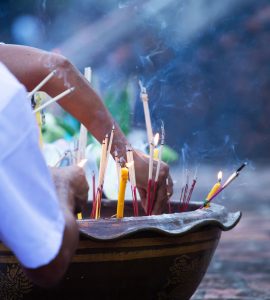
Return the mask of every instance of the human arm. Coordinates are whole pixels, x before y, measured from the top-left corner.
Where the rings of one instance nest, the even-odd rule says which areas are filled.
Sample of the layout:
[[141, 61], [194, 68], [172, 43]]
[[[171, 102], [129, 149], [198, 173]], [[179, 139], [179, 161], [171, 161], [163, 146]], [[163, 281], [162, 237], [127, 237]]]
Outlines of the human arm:
[[[42, 89], [52, 96], [56, 96], [68, 87], [76, 87], [75, 91], [58, 102], [62, 107], [86, 126], [96, 139], [100, 142], [111, 129], [114, 121], [98, 95], [94, 91], [84, 77], [66, 58], [60, 55], [25, 46], [3, 45], [0, 48], [0, 58], [10, 69], [17, 78], [27, 87], [28, 91], [32, 89], [53, 70], [57, 69], [57, 75], [50, 80]], [[167, 192], [172, 193], [172, 181], [169, 174], [169, 167], [163, 162], [161, 166], [156, 199], [153, 211], [154, 214], [162, 213], [168, 199]], [[148, 168], [149, 158], [140, 152], [135, 150], [134, 153], [134, 160], [136, 172], [136, 179], [144, 209], [146, 210], [146, 193]], [[112, 152], [116, 147], [120, 157], [126, 157], [125, 148], [128, 143], [126, 138], [117, 124], [115, 124], [115, 131]], [[166, 178], [169, 177], [169, 187], [166, 186]]]
[[81, 169], [74, 167], [51, 172], [55, 183], [55, 187], [38, 145], [37, 128], [30, 108], [26, 100], [26, 94], [24, 89], [6, 69], [0, 63], [0, 86], [5, 87], [2, 91], [0, 106], [0, 146], [1, 150], [0, 155], [0, 239], [7, 247], [11, 249], [23, 266], [26, 272], [35, 283], [45, 287], [55, 284], [63, 275], [76, 248], [78, 237], [78, 230], [73, 212], [76, 203], [81, 203], [85, 201], [88, 187]]

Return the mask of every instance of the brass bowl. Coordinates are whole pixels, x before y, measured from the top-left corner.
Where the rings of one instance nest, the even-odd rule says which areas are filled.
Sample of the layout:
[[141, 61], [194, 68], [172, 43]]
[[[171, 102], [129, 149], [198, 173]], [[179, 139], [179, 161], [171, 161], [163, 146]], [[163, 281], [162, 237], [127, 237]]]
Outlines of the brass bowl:
[[[33, 285], [24, 275], [19, 266], [16, 259], [9, 250], [0, 244], [0, 300], [21, 299], [132, 299], [189, 299], [195, 291], [204, 275], [219, 241], [222, 230], [229, 230], [237, 224], [241, 217], [241, 212], [230, 213], [222, 206], [213, 203], [209, 209], [196, 209], [201, 205], [197, 203], [190, 203], [189, 212], [165, 214], [156, 216], [126, 217], [120, 220], [113, 218], [106, 218], [97, 220], [85, 219], [78, 222], [81, 233], [79, 245], [65, 278], [53, 289], [45, 290]], [[109, 216], [114, 215], [116, 208], [115, 201], [104, 200], [102, 206], [102, 214]], [[126, 202], [125, 215], [131, 214], [132, 210], [131, 202]], [[178, 210], [177, 203], [171, 203], [174, 211]], [[90, 214], [90, 207], [84, 213], [85, 217]]]

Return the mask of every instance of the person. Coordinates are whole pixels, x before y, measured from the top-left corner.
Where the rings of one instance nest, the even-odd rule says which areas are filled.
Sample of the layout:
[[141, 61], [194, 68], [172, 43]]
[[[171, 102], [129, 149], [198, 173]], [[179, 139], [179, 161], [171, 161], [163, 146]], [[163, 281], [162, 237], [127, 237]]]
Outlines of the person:
[[[95, 92], [81, 73], [73, 66], [71, 62], [61, 55], [26, 46], [14, 45], [0, 45], [0, 59], [11, 71], [26, 87], [30, 91], [40, 82], [53, 70], [57, 70], [57, 76], [55, 76], [41, 89], [53, 97], [59, 94], [68, 87], [75, 87], [75, 91], [59, 101], [59, 104], [68, 112], [86, 126], [86, 127], [100, 143], [111, 128], [115, 122], [100, 98]], [[153, 214], [159, 214], [163, 212], [167, 204], [168, 198], [173, 194], [173, 183], [169, 171], [168, 164], [162, 163], [158, 180], [157, 191], [153, 209]], [[142, 206], [146, 212], [147, 207], [146, 190], [147, 190], [149, 157], [136, 149], [134, 152], [134, 162], [136, 174], [136, 181], [140, 196]], [[125, 158], [127, 140], [117, 124], [116, 123], [112, 151], [118, 149], [118, 156]]]
[[0, 179], [0, 239], [16, 256], [26, 273], [34, 283], [47, 288], [57, 283], [64, 274], [75, 251], [78, 240], [78, 229], [74, 213], [76, 208], [86, 203], [88, 191], [88, 185], [82, 168], [76, 167], [71, 167], [49, 170], [39, 148], [37, 126], [30, 107], [25, 88], [8, 70], [4, 65], [0, 62], [0, 86], [1, 90], [0, 101]]

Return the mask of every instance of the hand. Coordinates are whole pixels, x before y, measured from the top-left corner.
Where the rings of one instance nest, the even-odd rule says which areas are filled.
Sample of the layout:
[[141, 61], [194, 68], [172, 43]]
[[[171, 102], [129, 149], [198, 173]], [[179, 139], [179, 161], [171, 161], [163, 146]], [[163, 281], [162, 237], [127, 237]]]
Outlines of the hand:
[[76, 213], [81, 211], [87, 200], [89, 187], [86, 179], [84, 171], [81, 167], [75, 166], [68, 166], [70, 167], [58, 168], [51, 168], [51, 171], [56, 190], [61, 204], [69, 209], [72, 213]]
[[[153, 199], [154, 203], [152, 214], [160, 214], [164, 211], [170, 196], [173, 194], [173, 183], [171, 177], [169, 173], [169, 169], [168, 165], [163, 162], [161, 164], [160, 171], [158, 179], [156, 195], [155, 199]], [[142, 207], [143, 207], [145, 212], [147, 212], [147, 194], [148, 176], [149, 160], [149, 156], [148, 156], [137, 150], [134, 150], [134, 160], [136, 175], [136, 181], [138, 190], [140, 194]], [[154, 179], [156, 168], [158, 162], [154, 161], [153, 177]], [[166, 180], [168, 177], [168, 186]]]

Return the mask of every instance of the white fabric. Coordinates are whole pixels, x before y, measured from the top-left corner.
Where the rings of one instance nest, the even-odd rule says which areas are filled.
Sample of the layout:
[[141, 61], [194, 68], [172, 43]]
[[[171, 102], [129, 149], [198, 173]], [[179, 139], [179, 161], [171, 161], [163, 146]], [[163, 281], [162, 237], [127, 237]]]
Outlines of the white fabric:
[[37, 126], [31, 110], [29, 101], [25, 89], [5, 67], [0, 63], [0, 172], [0, 240], [8, 247], [12, 250], [19, 260], [25, 267], [34, 268], [47, 264], [58, 254], [62, 241], [65, 224], [64, 218], [60, 209], [53, 183], [49, 172], [39, 148]]

